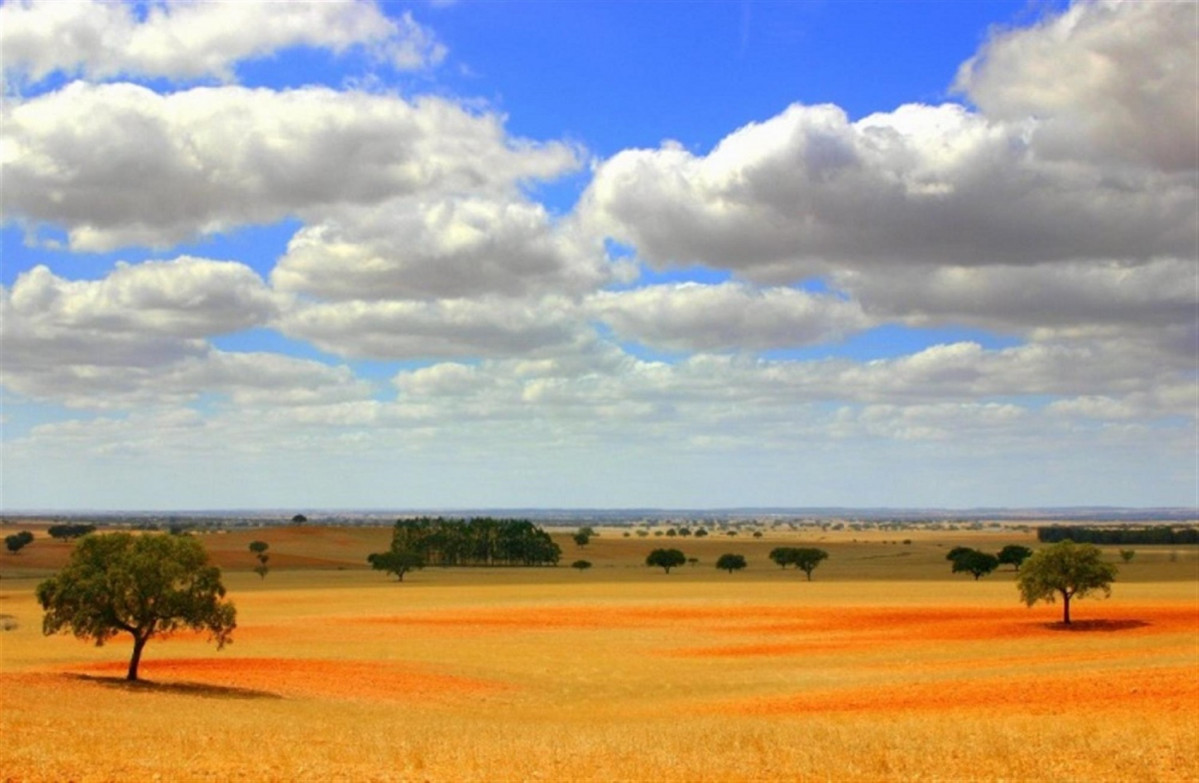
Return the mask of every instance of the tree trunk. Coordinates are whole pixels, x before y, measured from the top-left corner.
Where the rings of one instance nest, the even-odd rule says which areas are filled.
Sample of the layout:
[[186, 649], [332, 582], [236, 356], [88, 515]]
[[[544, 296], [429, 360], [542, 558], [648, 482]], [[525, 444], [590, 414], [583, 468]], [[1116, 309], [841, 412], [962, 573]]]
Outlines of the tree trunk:
[[1070, 603], [1071, 595], [1067, 593], [1063, 593], [1064, 598], [1063, 603], [1064, 608], [1063, 623], [1067, 625], [1071, 623], [1070, 614]]
[[131, 682], [138, 680], [138, 669], [142, 652], [148, 638], [134, 635], [134, 645], [126, 679]]

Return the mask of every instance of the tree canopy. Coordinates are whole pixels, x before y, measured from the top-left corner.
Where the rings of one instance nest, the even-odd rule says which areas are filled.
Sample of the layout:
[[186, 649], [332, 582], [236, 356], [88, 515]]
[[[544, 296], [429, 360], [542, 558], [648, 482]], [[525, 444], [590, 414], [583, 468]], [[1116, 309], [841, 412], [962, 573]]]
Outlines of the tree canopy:
[[5, 543], [6, 547], [10, 553], [16, 554], [23, 548], [34, 541], [34, 535], [29, 531], [21, 531], [17, 533], [9, 535], [5, 537]]
[[655, 549], [646, 557], [646, 564], [649, 566], [662, 567], [667, 574], [671, 568], [682, 565], [687, 562], [686, 556], [679, 549]]
[[1071, 624], [1070, 601], [1075, 597], [1082, 597], [1097, 592], [1110, 596], [1110, 583], [1115, 580], [1118, 569], [1114, 564], [1103, 562], [1101, 550], [1090, 544], [1077, 544], [1067, 539], [1035, 552], [1023, 565], [1017, 582], [1023, 600], [1030, 607], [1042, 600], [1052, 604], [1059, 594], [1063, 601], [1063, 624]]
[[229, 642], [236, 625], [236, 610], [226, 599], [220, 569], [210, 564], [202, 543], [191, 537], [154, 534], [138, 535], [123, 532], [87, 536], [80, 541], [63, 569], [37, 586], [36, 595], [44, 611], [43, 632], [48, 635], [62, 631], [72, 632], [77, 638], [93, 640], [98, 647], [121, 632], [131, 634], [134, 645], [126, 679], [136, 681], [142, 652], [147, 640], [185, 628], [208, 633], [219, 649]]
[[813, 571], [821, 562], [829, 557], [828, 552], [822, 549], [816, 548], [801, 547], [792, 550], [791, 561], [796, 565], [798, 569], [804, 572], [808, 581], [811, 581]]
[[966, 572], [971, 574], [976, 581], [981, 577], [991, 573], [997, 569], [1001, 561], [994, 555], [970, 548], [958, 547], [950, 553], [955, 555], [952, 559], [952, 573]]
[[1023, 562], [1032, 555], [1032, 550], [1024, 546], [1011, 544], [1004, 546], [997, 555], [998, 562], [1001, 564], [1009, 564], [1014, 566], [1018, 572]]
[[746, 568], [747, 564], [744, 556], [737, 554], [723, 554], [716, 560], [716, 568], [728, 571], [729, 573]]
[[412, 570], [418, 570], [424, 567], [424, 561], [422, 557], [414, 552], [390, 550], [385, 552], [370, 554], [367, 559], [373, 569], [382, 571], [396, 575], [398, 581], [402, 581], [405, 574]]

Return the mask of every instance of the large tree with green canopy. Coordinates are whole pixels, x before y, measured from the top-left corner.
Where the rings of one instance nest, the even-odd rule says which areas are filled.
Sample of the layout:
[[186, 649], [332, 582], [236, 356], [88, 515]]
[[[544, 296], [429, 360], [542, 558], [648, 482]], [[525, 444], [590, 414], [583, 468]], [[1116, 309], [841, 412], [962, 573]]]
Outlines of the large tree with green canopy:
[[1052, 604], [1059, 594], [1063, 601], [1063, 623], [1070, 624], [1070, 602], [1072, 598], [1085, 596], [1098, 591], [1110, 596], [1110, 583], [1115, 579], [1118, 569], [1114, 564], [1103, 562], [1101, 550], [1090, 544], [1079, 544], [1066, 540], [1037, 551], [1023, 563], [1018, 579], [1018, 585], [1022, 598], [1030, 607], [1042, 599]]
[[122, 632], [133, 637], [133, 648], [126, 679], [136, 682], [143, 648], [149, 639], [183, 629], [206, 631], [219, 649], [229, 642], [237, 621], [235, 607], [226, 600], [219, 568], [210, 564], [202, 544], [192, 537], [151, 534], [113, 533], [83, 537], [63, 569], [37, 586], [36, 595], [44, 611], [43, 633], [70, 632], [80, 639], [94, 640], [98, 647]]

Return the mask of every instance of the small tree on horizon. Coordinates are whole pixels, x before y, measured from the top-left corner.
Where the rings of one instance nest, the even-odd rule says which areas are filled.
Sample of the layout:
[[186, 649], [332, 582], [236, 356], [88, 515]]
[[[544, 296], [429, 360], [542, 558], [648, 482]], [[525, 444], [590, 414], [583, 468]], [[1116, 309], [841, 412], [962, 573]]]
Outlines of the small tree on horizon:
[[798, 548], [794, 550], [794, 554], [792, 562], [802, 571], [806, 574], [807, 581], [811, 581], [812, 577], [812, 572], [821, 562], [829, 557], [828, 552], [822, 549], [816, 548]]
[[412, 552], [395, 549], [380, 553], [373, 553], [368, 556], [367, 560], [373, 569], [393, 574], [402, 582], [406, 573], [412, 570], [418, 570], [423, 568], [425, 564], [421, 556]]
[[737, 554], [723, 554], [718, 559], [715, 565], [717, 569], [728, 571], [730, 574], [737, 570], [745, 569], [747, 565], [744, 556]]
[[973, 575], [975, 581], [997, 569], [1000, 561], [996, 556], [973, 549], [967, 548], [963, 551], [958, 552], [957, 557], [952, 560], [952, 573], [967, 572]]
[[646, 564], [649, 566], [663, 567], [668, 575], [671, 568], [682, 565], [687, 562], [686, 556], [679, 549], [655, 549], [646, 557]]

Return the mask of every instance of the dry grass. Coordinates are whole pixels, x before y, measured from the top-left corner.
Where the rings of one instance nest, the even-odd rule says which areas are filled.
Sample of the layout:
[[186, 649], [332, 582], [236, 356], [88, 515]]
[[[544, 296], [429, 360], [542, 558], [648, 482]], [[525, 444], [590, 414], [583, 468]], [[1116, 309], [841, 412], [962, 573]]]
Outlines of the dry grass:
[[[977, 582], [948, 574], [944, 539], [904, 545], [845, 541], [811, 582], [763, 563], [773, 540], [722, 542], [700, 555], [710, 563], [721, 550], [746, 552], [752, 569], [732, 576], [708, 567], [684, 568], [668, 576], [636, 564], [656, 539], [618, 540], [604, 536], [583, 554], [598, 565], [588, 573], [564, 569], [425, 570], [401, 585], [365, 570], [278, 569], [264, 581], [234, 565], [226, 580], [240, 613], [234, 644], [221, 653], [190, 636], [150, 643], [143, 664], [144, 685], [119, 681], [130, 649], [121, 639], [100, 650], [65, 637], [42, 638], [31, 579], [3, 579], [0, 611], [18, 618], [18, 629], [0, 634], [0, 778], [7, 780], [654, 780], [998, 780], [1191, 781], [1199, 779], [1199, 583], [1193, 561], [1138, 556], [1136, 577], [1116, 584], [1112, 600], [1078, 602], [1076, 631], [1056, 626], [1059, 606], [1022, 607], [1008, 572]], [[326, 563], [347, 562], [379, 532], [353, 531], [325, 553], [318, 532], [278, 538], [271, 547]], [[239, 556], [248, 542], [232, 535], [207, 538], [220, 558]], [[904, 550], [883, 572], [907, 575], [880, 579], [877, 562]]]

